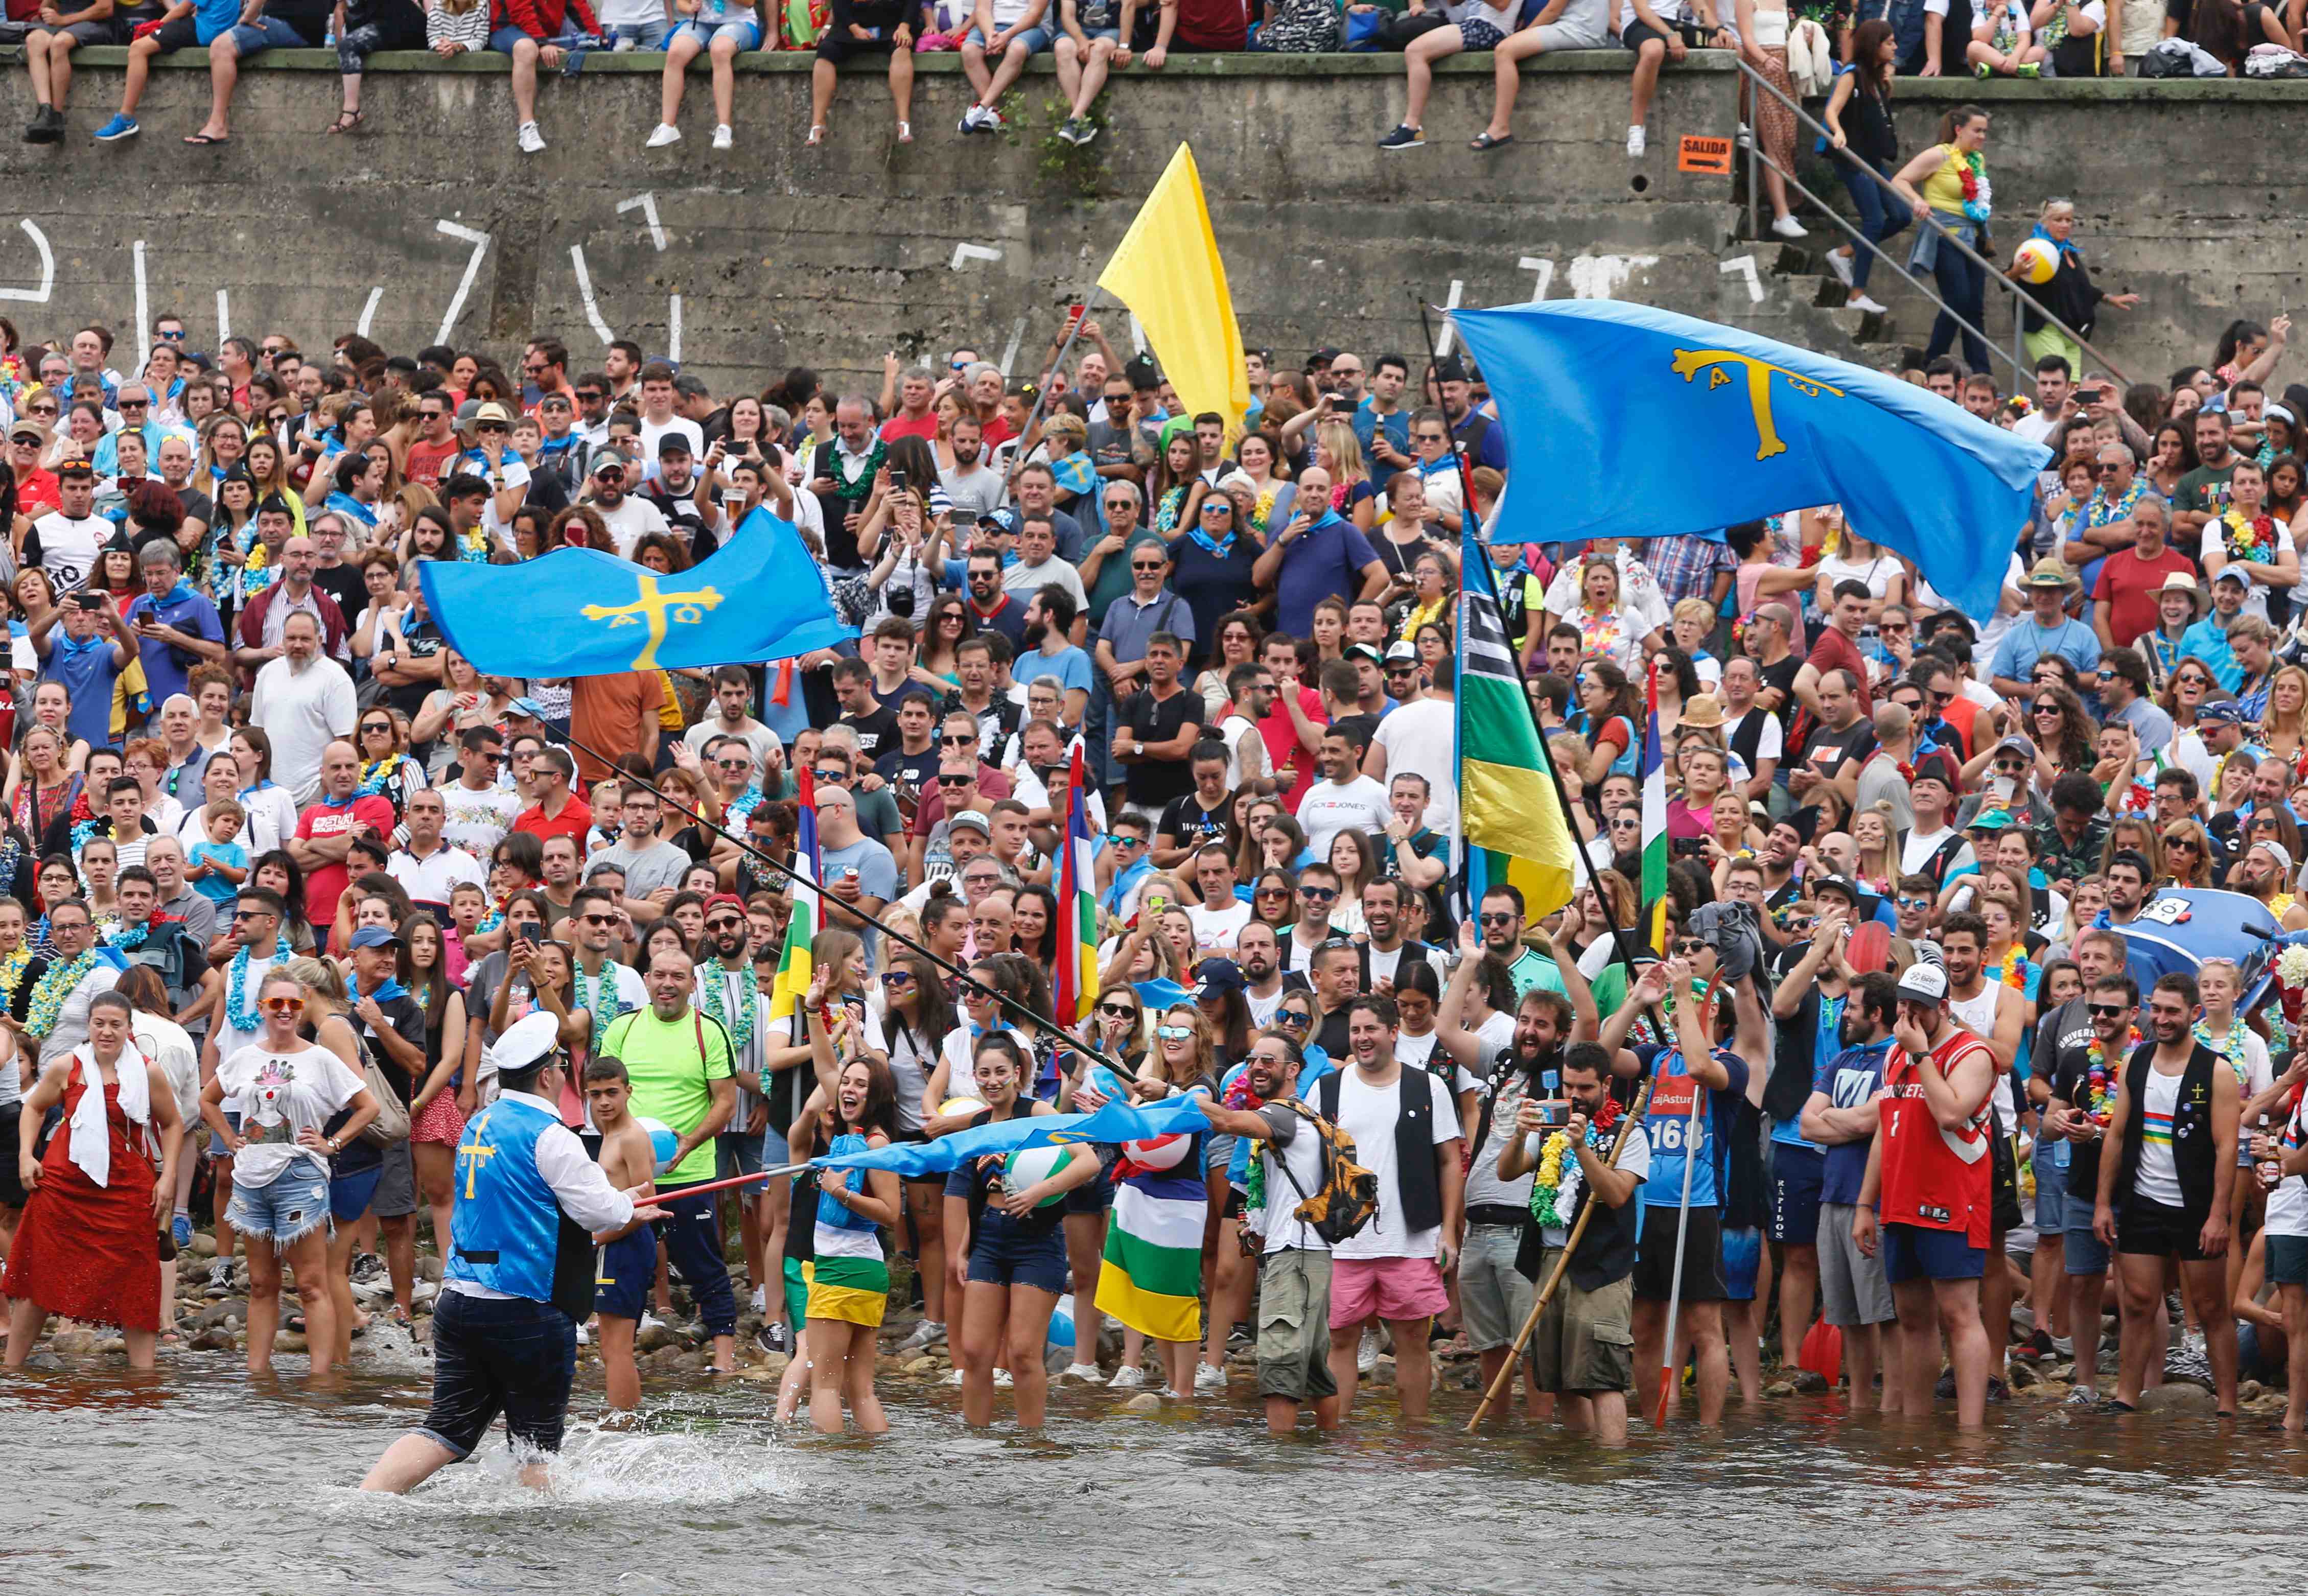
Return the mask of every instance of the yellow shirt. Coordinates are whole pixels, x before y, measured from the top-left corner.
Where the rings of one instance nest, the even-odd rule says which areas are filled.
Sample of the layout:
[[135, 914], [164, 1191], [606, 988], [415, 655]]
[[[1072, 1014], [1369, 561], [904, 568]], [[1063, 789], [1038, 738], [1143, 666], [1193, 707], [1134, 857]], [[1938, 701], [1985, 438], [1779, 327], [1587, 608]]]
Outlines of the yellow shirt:
[[1921, 191], [1922, 196], [1933, 210], [1957, 215], [1961, 215], [1964, 200], [1962, 182], [1967, 165], [1954, 145], [1942, 146], [1944, 157], [1941, 167], [1926, 179]]

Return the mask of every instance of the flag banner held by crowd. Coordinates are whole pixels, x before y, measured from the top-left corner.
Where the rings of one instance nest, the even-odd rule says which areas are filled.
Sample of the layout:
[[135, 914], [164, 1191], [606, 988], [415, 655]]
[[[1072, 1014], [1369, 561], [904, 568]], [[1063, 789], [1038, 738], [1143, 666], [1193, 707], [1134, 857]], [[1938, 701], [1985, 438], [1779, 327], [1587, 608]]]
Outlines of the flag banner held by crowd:
[[1456, 707], [1461, 834], [1466, 847], [1468, 900], [1479, 905], [1482, 894], [1496, 885], [1513, 885], [1522, 893], [1528, 914], [1534, 919], [1554, 913], [1572, 897], [1574, 845], [1509, 646], [1494, 586], [1491, 562], [1475, 541], [1471, 517], [1462, 528], [1462, 569], [1469, 574], [1461, 590]]
[[1212, 411], [1226, 416], [1230, 432], [1239, 425], [1250, 405], [1244, 345], [1191, 147], [1182, 143], [1101, 274], [1098, 285], [1129, 307], [1189, 416]]
[[[1201, 1337], [1200, 1301], [1202, 1240], [1209, 1205], [1199, 1169], [1190, 1165], [1152, 1175], [1150, 1185], [1120, 1177], [1138, 1171], [1127, 1146], [1116, 1169], [1111, 1217], [1096, 1295], [1096, 1306], [1129, 1326], [1161, 1341], [1193, 1342]], [[1179, 1142], [1167, 1143], [1174, 1157]]]
[[419, 562], [420, 579], [433, 616], [448, 640], [484, 674], [548, 679], [785, 659], [855, 638], [857, 632], [837, 620], [825, 579], [797, 529], [758, 507], [739, 526], [726, 546], [685, 571], [665, 575], [599, 550], [565, 550], [510, 566], [430, 560]]
[[1057, 891], [1059, 922], [1053, 989], [1055, 1017], [1064, 1024], [1077, 1024], [1088, 1017], [1098, 992], [1097, 886], [1085, 777], [1085, 750], [1078, 738], [1072, 748], [1065, 807], [1066, 818]]
[[1183, 1096], [1144, 1106], [1112, 1102], [1094, 1112], [1020, 1118], [970, 1128], [926, 1143], [894, 1143], [879, 1148], [814, 1160], [821, 1166], [890, 1170], [911, 1179], [946, 1173], [970, 1159], [987, 1154], [1004, 1154], [1023, 1147], [1055, 1145], [1113, 1144], [1208, 1130], [1210, 1124], [1196, 1099]]
[[1542, 527], [1552, 539], [1692, 534], [1786, 511], [1839, 502], [1855, 531], [1915, 561], [1925, 580], [1951, 604], [1977, 616], [1994, 614], [2013, 541], [2029, 514], [2035, 477], [2051, 454], [1916, 386], [1827, 356], [1674, 313], [1613, 301], [1555, 301], [1452, 314], [1497, 403], [1510, 464], [1501, 521], [1515, 536]]
[[1653, 949], [1663, 954], [1669, 862], [1666, 777], [1658, 711], [1658, 665], [1653, 660], [1647, 674], [1644, 740], [1641, 761], [1641, 901], [1647, 911]]
[[771, 991], [770, 1015], [772, 1021], [792, 1017], [811, 985], [814, 966], [811, 948], [821, 918], [818, 886], [820, 862], [813, 772], [805, 766], [797, 770], [798, 822], [790, 882], [791, 908], [778, 971]]

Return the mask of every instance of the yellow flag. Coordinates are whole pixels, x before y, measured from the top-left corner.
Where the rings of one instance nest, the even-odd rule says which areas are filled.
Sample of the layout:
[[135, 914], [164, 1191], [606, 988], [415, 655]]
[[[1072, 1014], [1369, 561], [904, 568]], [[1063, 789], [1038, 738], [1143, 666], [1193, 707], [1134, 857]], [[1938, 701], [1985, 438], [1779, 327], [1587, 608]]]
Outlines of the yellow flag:
[[1215, 412], [1226, 416], [1230, 432], [1237, 428], [1250, 406], [1244, 348], [1191, 148], [1182, 143], [1102, 273], [1098, 285], [1134, 313], [1160, 365], [1190, 415]]

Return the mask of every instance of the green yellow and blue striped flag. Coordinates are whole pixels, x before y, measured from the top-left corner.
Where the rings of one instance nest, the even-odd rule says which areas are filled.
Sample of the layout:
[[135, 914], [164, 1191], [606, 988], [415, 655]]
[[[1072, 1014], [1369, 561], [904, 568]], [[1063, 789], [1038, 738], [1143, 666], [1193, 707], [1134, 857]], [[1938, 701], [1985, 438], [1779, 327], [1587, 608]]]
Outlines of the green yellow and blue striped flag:
[[1511, 884], [1521, 893], [1527, 915], [1534, 920], [1562, 907], [1572, 897], [1574, 841], [1505, 634], [1490, 562], [1473, 535], [1475, 517], [1468, 516], [1463, 529], [1456, 696], [1460, 836], [1467, 852], [1465, 876], [1470, 909], [1494, 887]]

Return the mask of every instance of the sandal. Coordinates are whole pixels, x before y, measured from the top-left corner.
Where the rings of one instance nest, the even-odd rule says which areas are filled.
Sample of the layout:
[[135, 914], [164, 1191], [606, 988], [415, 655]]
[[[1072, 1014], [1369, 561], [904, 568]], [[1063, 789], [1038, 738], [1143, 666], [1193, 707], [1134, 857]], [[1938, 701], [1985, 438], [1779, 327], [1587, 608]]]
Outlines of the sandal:
[[1506, 135], [1494, 137], [1486, 131], [1469, 142], [1469, 150], [1478, 152], [1486, 152], [1514, 143], [1514, 135], [1511, 133]]
[[185, 137], [182, 141], [184, 144], [193, 146], [223, 146], [230, 142], [229, 136], [211, 135], [204, 133], [197, 133]]
[[805, 145], [814, 147], [822, 145], [827, 131], [826, 124], [812, 124], [805, 141]]
[[348, 133], [357, 128], [365, 119], [364, 113], [358, 110], [341, 111], [337, 120], [324, 130], [330, 135]]
[[896, 142], [900, 144], [909, 144], [914, 141], [909, 122], [901, 120], [897, 123], [897, 132]]

